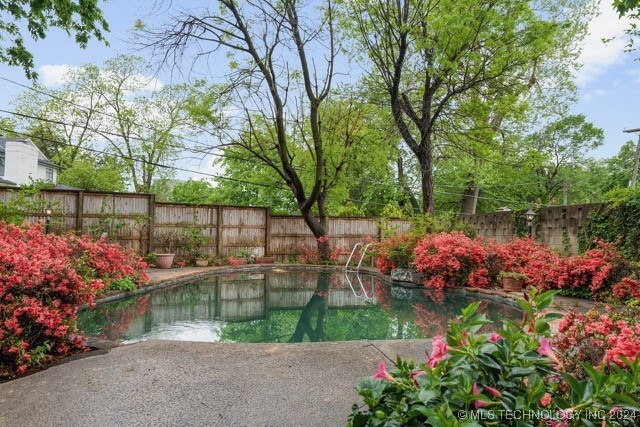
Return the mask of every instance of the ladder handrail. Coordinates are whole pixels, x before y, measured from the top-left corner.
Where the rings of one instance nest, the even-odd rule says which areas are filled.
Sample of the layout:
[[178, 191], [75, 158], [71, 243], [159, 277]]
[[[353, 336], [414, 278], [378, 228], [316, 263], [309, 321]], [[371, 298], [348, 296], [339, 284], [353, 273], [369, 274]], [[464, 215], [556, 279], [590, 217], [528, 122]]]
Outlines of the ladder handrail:
[[[361, 255], [355, 271], [359, 271], [361, 267], [361, 265], [366, 255], [367, 250], [372, 246], [372, 243], [368, 243], [364, 248]], [[354, 246], [348, 259], [345, 265], [345, 270], [348, 270], [349, 268], [350, 263], [358, 247], [361, 247], [363, 244], [359, 242], [354, 245]]]
[[367, 251], [372, 244], [370, 243], [368, 243], [364, 248], [359, 262], [357, 267], [356, 271], [360, 271], [359, 270], [364, 259]]
[[355, 244], [347, 261], [345, 265], [345, 270], [348, 269], [350, 263], [353, 256], [354, 255], [357, 248], [363, 245], [359, 242]]

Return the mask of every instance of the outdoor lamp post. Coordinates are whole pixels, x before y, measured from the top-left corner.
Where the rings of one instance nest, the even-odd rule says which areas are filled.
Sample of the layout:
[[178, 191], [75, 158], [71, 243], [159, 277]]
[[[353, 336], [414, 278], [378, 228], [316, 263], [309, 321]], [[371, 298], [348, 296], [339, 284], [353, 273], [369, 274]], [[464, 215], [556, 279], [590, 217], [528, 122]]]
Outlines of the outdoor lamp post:
[[530, 209], [525, 213], [526, 221], [527, 219], [528, 235], [530, 237], [532, 237], [532, 223], [536, 215], [532, 208], [528, 208]]
[[49, 234], [50, 230], [50, 226], [52, 209], [50, 206], [48, 206], [45, 211], [46, 216], [45, 229], [45, 234]]

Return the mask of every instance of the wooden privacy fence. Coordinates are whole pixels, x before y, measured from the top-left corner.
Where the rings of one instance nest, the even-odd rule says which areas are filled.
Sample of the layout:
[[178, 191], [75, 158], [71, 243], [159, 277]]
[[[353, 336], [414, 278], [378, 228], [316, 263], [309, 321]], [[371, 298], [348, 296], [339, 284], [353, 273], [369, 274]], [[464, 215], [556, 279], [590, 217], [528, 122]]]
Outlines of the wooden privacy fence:
[[[171, 250], [179, 253], [186, 250], [185, 236], [195, 232], [202, 237], [201, 250], [209, 255], [223, 257], [249, 253], [254, 256], [275, 256], [277, 261], [285, 261], [300, 254], [304, 245], [315, 249], [315, 239], [301, 217], [271, 215], [269, 208], [213, 205], [195, 205], [171, 203], [156, 203], [154, 195], [147, 194], [90, 192], [67, 190], [44, 190], [36, 197], [43, 200], [38, 205], [41, 211], [26, 218], [28, 222], [45, 221], [44, 205], [52, 207], [51, 230], [57, 233], [72, 231], [99, 236], [106, 232], [109, 238], [142, 254], [167, 251], [171, 243]], [[379, 241], [383, 232], [376, 218], [331, 218], [329, 222], [329, 234], [333, 245], [343, 248], [340, 261], [344, 262], [354, 244], [368, 240]], [[399, 231], [407, 231], [409, 222], [401, 220], [392, 220], [390, 226]], [[0, 189], [0, 201], [6, 202], [18, 193], [8, 189]]]
[[[51, 229], [56, 232], [72, 231], [100, 236], [105, 231], [109, 238], [142, 254], [167, 251], [169, 242], [176, 241], [171, 249], [178, 253], [186, 251], [185, 241], [177, 238], [195, 232], [201, 237], [201, 249], [209, 255], [223, 257], [248, 253], [254, 256], [275, 256], [277, 261], [286, 261], [301, 254], [303, 245], [314, 249], [316, 245], [314, 237], [301, 217], [271, 215], [269, 208], [213, 205], [193, 205], [156, 202], [154, 195], [145, 194], [92, 192], [63, 190], [45, 190], [38, 195], [40, 210], [27, 218], [28, 222], [45, 221], [44, 206], [52, 207]], [[534, 226], [535, 239], [555, 249], [577, 254], [577, 235], [588, 214], [597, 204], [550, 207], [538, 210]], [[342, 249], [340, 261], [345, 262], [353, 245], [369, 240], [380, 241], [384, 232], [376, 218], [341, 218], [329, 219], [329, 234], [332, 244]], [[503, 242], [511, 241], [515, 235], [515, 216], [522, 213], [509, 211], [462, 216], [463, 220], [481, 236]], [[386, 226], [399, 232], [408, 231], [409, 221], [392, 219]], [[5, 202], [19, 194], [11, 189], [0, 189], [0, 201]]]

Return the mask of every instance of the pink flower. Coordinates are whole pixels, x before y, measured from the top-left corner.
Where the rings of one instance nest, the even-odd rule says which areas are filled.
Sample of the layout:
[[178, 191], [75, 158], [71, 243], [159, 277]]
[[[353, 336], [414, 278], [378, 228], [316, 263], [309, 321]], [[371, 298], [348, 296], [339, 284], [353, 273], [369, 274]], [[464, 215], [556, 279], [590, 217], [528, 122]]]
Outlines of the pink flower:
[[541, 399], [539, 400], [540, 404], [544, 406], [548, 406], [551, 402], [552, 400], [550, 395], [548, 394], [550, 393], [545, 393]]
[[390, 375], [388, 371], [387, 371], [383, 362], [380, 362], [378, 366], [378, 370], [376, 374], [373, 377], [373, 379], [381, 379], [389, 382], [393, 382], [394, 378]]
[[[484, 407], [489, 406], [490, 403], [485, 401], [479, 400], [474, 400], [474, 405], [475, 409], [478, 409]], [[472, 390], [474, 395], [478, 395], [480, 393], [477, 385], [474, 381]]]
[[497, 398], [502, 397], [502, 396], [501, 392], [494, 388], [486, 385], [484, 387], [487, 391], [492, 397]]
[[489, 339], [490, 342], [494, 342], [494, 343], [498, 341], [498, 340], [502, 338], [503, 337], [499, 334], [495, 332], [494, 332], [490, 334]]
[[540, 342], [540, 346], [537, 350], [538, 353], [551, 359], [554, 363], [558, 364], [560, 363], [557, 357], [553, 351], [550, 344], [548, 339], [546, 338], [542, 338]]
[[447, 354], [447, 344], [442, 336], [438, 335], [432, 339], [432, 352], [426, 364], [433, 369], [438, 363], [446, 358]]

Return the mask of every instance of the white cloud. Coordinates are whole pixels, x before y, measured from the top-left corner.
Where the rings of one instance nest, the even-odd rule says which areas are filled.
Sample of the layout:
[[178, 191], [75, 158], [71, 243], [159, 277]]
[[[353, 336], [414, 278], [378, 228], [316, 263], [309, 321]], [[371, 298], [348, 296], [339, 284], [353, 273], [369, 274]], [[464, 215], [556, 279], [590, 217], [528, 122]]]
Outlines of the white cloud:
[[[81, 68], [65, 64], [59, 65], [44, 65], [38, 68], [39, 77], [42, 84], [47, 87], [53, 87], [58, 86], [67, 82], [67, 77], [69, 72]], [[127, 92], [133, 94], [141, 92], [154, 92], [162, 89], [165, 85], [160, 80], [154, 77], [146, 76], [140, 74], [136, 74], [130, 77]], [[109, 79], [109, 74], [103, 70], [101, 78]]]
[[[600, 3], [599, 8], [600, 14], [589, 23], [588, 34], [585, 38], [582, 52], [579, 58], [579, 62], [583, 64], [582, 68], [577, 72], [576, 80], [579, 85], [583, 86], [594, 80], [606, 71], [610, 67], [622, 61], [622, 56], [624, 53], [624, 47], [626, 43], [624, 39], [624, 29], [629, 27], [629, 20], [625, 18], [620, 19], [610, 3], [605, 1]], [[605, 44], [602, 40], [614, 38], [613, 40]]]
[[44, 65], [38, 68], [38, 72], [40, 80], [43, 85], [47, 87], [51, 87], [60, 85], [66, 82], [66, 78], [65, 77], [70, 70], [77, 69], [77, 67], [72, 67], [68, 65], [64, 64], [62, 65]]

